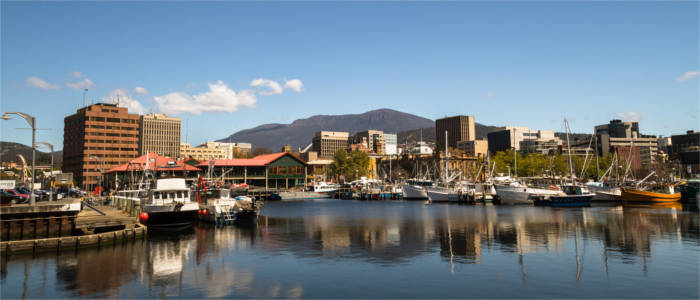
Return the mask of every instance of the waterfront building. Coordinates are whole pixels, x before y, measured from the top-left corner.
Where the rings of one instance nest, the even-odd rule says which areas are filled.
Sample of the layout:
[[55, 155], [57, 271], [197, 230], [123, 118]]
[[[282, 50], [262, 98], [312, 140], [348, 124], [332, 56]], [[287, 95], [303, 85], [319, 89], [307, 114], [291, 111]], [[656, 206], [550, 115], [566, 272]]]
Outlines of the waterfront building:
[[352, 137], [352, 143], [361, 143], [365, 140], [369, 149], [375, 149], [374, 142], [379, 139], [384, 139], [384, 135], [383, 131], [377, 130], [366, 130], [355, 133]]
[[64, 118], [63, 156], [62, 171], [66, 173], [72, 173], [76, 185], [85, 190], [91, 190], [98, 185], [102, 167], [103, 171], [124, 163], [138, 156], [139, 144], [139, 114], [129, 114], [127, 108], [119, 107], [115, 104], [98, 103], [78, 109], [76, 113]]
[[397, 148], [397, 134], [392, 134], [386, 133], [384, 134], [385, 146], [385, 154], [388, 155], [397, 155], [399, 154]]
[[216, 148], [221, 149], [225, 154], [224, 158], [231, 159], [243, 156], [246, 156], [252, 152], [252, 144], [248, 143], [230, 142], [207, 142], [206, 147], [211, 149]]
[[441, 150], [444, 149], [445, 143], [445, 131], [448, 131], [448, 138], [447, 143], [449, 147], [458, 148], [457, 143], [460, 141], [471, 141], [475, 140], [475, 122], [473, 116], [459, 115], [461, 116], [448, 117], [436, 120], [435, 123], [436, 127], [436, 147]]
[[304, 160], [289, 152], [280, 152], [271, 154], [261, 155], [251, 158], [225, 159], [216, 159], [202, 161], [196, 166], [203, 170], [202, 175], [206, 176], [206, 171], [210, 164], [213, 168], [212, 173], [213, 179], [217, 180], [221, 180], [225, 183], [245, 183], [253, 186], [264, 187], [267, 189], [282, 189], [306, 186], [307, 170], [307, 164]]
[[318, 153], [320, 158], [332, 158], [336, 151], [342, 149], [348, 149], [349, 134], [350, 133], [346, 132], [320, 131], [317, 132], [312, 140], [312, 150]]
[[180, 158], [189, 159], [203, 160], [214, 159], [228, 159], [229, 155], [225, 148], [220, 148], [215, 146], [215, 143], [206, 143], [202, 145], [196, 147], [192, 147], [189, 143], [180, 143]]
[[524, 154], [531, 153], [537, 153], [546, 155], [555, 154], [559, 152], [562, 145], [561, 139], [555, 139], [550, 140], [536, 139], [527, 139], [520, 142], [520, 152]]
[[328, 181], [327, 175], [329, 168], [333, 161], [332, 159], [320, 159], [317, 152], [313, 151], [308, 151], [301, 154], [301, 158], [305, 160], [307, 164], [307, 181], [320, 182], [324, 182]]
[[616, 120], [612, 120], [607, 124], [599, 125], [594, 127], [594, 135], [599, 136], [606, 134], [615, 138], [637, 138], [639, 135], [639, 126], [638, 122], [623, 122], [618, 119], [614, 119]]
[[154, 152], [167, 157], [179, 157], [181, 129], [181, 118], [169, 117], [165, 114], [158, 114], [152, 113], [140, 116], [139, 137], [139, 155], [143, 155], [150, 152]]
[[[116, 189], [120, 186], [133, 186], [139, 182], [142, 170], [150, 170], [156, 177], [175, 176], [188, 178], [191, 183], [195, 180], [201, 169], [187, 164], [182, 160], [177, 161], [173, 158], [162, 155], [155, 152], [151, 152], [138, 157], [120, 165], [114, 167], [104, 172], [106, 190]], [[133, 176], [135, 172], [138, 176]]]
[[673, 135], [671, 138], [671, 145], [669, 148], [669, 158], [679, 161], [687, 174], [689, 169], [691, 174], [696, 174], [700, 173], [700, 133], [693, 130], [689, 130], [684, 135]]
[[[626, 153], [632, 159], [637, 159], [631, 163], [633, 170], [642, 169], [650, 170], [659, 150], [657, 137], [652, 135], [644, 135], [639, 133], [639, 126], [638, 122], [623, 122], [620, 120], [611, 120], [609, 124], [598, 125], [594, 127], [595, 134], [597, 141], [597, 150], [599, 155], [604, 156], [610, 153]], [[637, 148], [631, 150], [630, 147]]]
[[424, 142], [420, 141], [422, 142], [417, 142], [415, 146], [411, 149], [410, 153], [413, 155], [418, 156], [428, 156], [433, 154], [433, 150], [428, 143]]
[[549, 130], [531, 130], [527, 127], [522, 127], [506, 126], [503, 130], [492, 132], [487, 135], [488, 139], [488, 147], [490, 152], [504, 151], [510, 149], [514, 149], [517, 151], [521, 151], [521, 142], [528, 140], [535, 140], [546, 144], [546, 142], [553, 143], [559, 143], [561, 146], [561, 140], [555, 136], [553, 131]]
[[485, 157], [488, 152], [488, 140], [472, 140], [470, 141], [459, 141], [457, 144], [457, 148], [465, 153], [468, 157]]

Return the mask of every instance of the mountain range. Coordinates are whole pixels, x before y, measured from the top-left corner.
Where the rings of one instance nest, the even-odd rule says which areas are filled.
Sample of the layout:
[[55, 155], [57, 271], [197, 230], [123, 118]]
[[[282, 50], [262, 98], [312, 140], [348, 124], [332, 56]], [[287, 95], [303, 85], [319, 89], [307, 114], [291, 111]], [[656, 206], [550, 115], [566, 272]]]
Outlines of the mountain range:
[[[23, 156], [27, 163], [31, 163], [32, 153], [32, 148], [26, 145], [18, 143], [0, 141], [0, 161], [5, 162], [21, 162], [18, 156], [18, 154]], [[46, 164], [50, 163], [51, 158], [51, 154], [48, 152], [44, 152], [37, 150], [36, 153], [36, 160], [37, 164]], [[53, 151], [54, 160], [54, 164], [59, 165], [62, 161], [62, 151]]]
[[[426, 118], [386, 108], [366, 112], [361, 114], [331, 115], [316, 115], [308, 118], [296, 120], [289, 124], [281, 124], [277, 123], [261, 125], [250, 129], [241, 130], [225, 138], [218, 140], [220, 142], [244, 142], [251, 143], [256, 148], [268, 148], [276, 152], [286, 144], [292, 145], [292, 149], [304, 148], [311, 143], [312, 139], [316, 132], [324, 130], [331, 131], [345, 131], [351, 134], [369, 129], [380, 130], [386, 133], [397, 133], [397, 142], [402, 143], [406, 142], [411, 143], [421, 139], [427, 142], [435, 142], [435, 121]], [[502, 127], [485, 125], [475, 122], [475, 134], [477, 139], [487, 139], [488, 133], [504, 129]], [[591, 134], [572, 134], [572, 142], [581, 138], [588, 138]], [[564, 133], [556, 133], [558, 137], [563, 137]]]
[[316, 115], [308, 118], [296, 120], [289, 124], [266, 124], [240, 131], [217, 141], [222, 142], [232, 141], [252, 143], [255, 148], [264, 147], [277, 151], [286, 144], [291, 145], [293, 149], [305, 147], [310, 144], [316, 132], [325, 130], [330, 131], [346, 131], [352, 134], [361, 131], [371, 129], [380, 130], [386, 133], [397, 133], [403, 131], [429, 127], [434, 126], [434, 121], [426, 118], [389, 109], [378, 109], [359, 114], [333, 115]]

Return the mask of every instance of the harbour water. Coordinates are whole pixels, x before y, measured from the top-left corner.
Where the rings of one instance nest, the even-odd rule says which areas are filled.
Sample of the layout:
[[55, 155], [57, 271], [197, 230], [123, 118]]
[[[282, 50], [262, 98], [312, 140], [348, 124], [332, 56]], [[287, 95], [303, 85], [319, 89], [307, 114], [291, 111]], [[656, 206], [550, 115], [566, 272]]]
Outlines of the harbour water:
[[1, 298], [117, 297], [122, 298], [171, 297], [316, 298], [602, 298], [698, 298], [700, 246], [698, 213], [680, 207], [629, 206], [615, 205], [560, 209], [548, 207], [472, 205], [426, 205], [421, 202], [397, 201], [349, 201], [328, 199], [266, 203], [257, 226], [245, 228], [231, 226], [219, 228], [201, 225], [183, 232], [151, 233], [146, 240], [94, 249], [33, 255], [15, 255], [2, 260], [1, 274]]

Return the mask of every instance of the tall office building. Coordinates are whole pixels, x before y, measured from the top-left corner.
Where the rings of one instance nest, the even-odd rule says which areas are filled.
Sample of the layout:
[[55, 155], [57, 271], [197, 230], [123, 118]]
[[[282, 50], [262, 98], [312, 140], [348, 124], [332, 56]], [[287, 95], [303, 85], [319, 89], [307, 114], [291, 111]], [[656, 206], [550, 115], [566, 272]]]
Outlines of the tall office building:
[[147, 153], [154, 152], [160, 155], [175, 158], [179, 157], [181, 130], [181, 122], [180, 118], [169, 117], [164, 114], [153, 114], [140, 116], [139, 139], [139, 156], [143, 155]]
[[447, 143], [449, 147], [456, 148], [458, 147], [458, 142], [463, 141], [471, 141], [475, 140], [475, 125], [474, 116], [459, 116], [449, 117], [436, 120], [436, 148], [440, 151], [444, 151], [445, 143], [445, 131], [448, 131]]
[[99, 182], [101, 168], [105, 171], [115, 166], [127, 163], [132, 159], [138, 157], [139, 139], [139, 114], [129, 114], [127, 108], [119, 107], [114, 104], [98, 103], [81, 108], [74, 114], [64, 118], [64, 138], [62, 171], [72, 173], [76, 185], [86, 190], [92, 190]]
[[342, 149], [348, 149], [349, 133], [347, 132], [319, 131], [321, 132], [317, 132], [312, 140], [312, 150], [318, 153], [318, 157], [323, 159], [328, 158], [332, 158], [336, 151]]

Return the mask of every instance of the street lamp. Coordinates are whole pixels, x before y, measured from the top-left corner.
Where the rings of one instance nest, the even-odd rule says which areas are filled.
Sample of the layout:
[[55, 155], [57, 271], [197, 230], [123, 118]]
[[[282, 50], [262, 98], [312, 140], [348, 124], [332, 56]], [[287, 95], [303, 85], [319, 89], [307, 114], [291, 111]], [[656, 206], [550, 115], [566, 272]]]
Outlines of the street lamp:
[[99, 182], [100, 196], [102, 195], [102, 191], [101, 191], [103, 183], [102, 184], [103, 173], [103, 165], [102, 158], [99, 156], [92, 155], [94, 156], [90, 156], [89, 159], [95, 159], [99, 161], [100, 167], [100, 178]]
[[53, 177], [54, 155], [54, 147], [52, 144], [45, 142], [36, 142], [38, 148], [38, 145], [43, 145], [47, 146], [50, 150], [51, 159], [50, 178], [49, 176], [50, 180], [49, 193], [50, 193], [49, 202], [53, 202], [53, 182], [52, 180], [54, 176]]
[[28, 122], [32, 129], [32, 174], [30, 190], [30, 205], [35, 205], [34, 187], [35, 167], [35, 157], [36, 147], [35, 142], [36, 122], [36, 118], [28, 114], [20, 112], [6, 112], [0, 117], [4, 120], [10, 120], [11, 118], [10, 114], [14, 114], [19, 116], [23, 118]]

